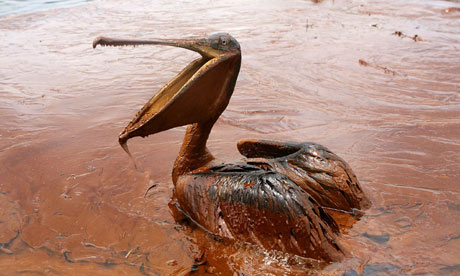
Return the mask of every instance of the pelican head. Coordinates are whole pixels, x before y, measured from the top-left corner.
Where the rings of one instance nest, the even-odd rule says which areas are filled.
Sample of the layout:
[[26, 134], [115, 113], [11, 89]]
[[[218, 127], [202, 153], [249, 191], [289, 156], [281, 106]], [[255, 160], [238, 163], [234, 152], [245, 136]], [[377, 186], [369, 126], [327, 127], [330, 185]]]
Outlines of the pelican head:
[[175, 77], [170, 81], [154, 96], [144, 106], [122, 132], [119, 137], [120, 146], [129, 153], [126, 143], [128, 139], [138, 136], [146, 136], [173, 128], [194, 123], [213, 124], [227, 106], [233, 91], [239, 71], [241, 62], [241, 53], [240, 46], [237, 40], [227, 33], [217, 33], [204, 38], [174, 39], [137, 40], [100, 37], [96, 38], [93, 43], [94, 49], [97, 45], [109, 46], [163, 45], [184, 48], [199, 53], [201, 57], [193, 61], [187, 66]]

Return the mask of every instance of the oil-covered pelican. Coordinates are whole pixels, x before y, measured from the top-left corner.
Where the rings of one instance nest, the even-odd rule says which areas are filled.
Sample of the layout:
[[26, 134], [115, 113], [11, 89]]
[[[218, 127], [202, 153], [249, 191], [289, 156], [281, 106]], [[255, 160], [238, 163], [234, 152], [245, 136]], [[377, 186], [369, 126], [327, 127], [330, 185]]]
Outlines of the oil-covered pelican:
[[338, 226], [332, 217], [325, 212], [325, 208], [350, 212], [354, 209], [362, 209], [370, 204], [362, 191], [356, 177], [346, 162], [323, 146], [312, 143], [284, 143], [272, 141], [246, 140], [238, 142], [238, 149], [246, 158], [244, 163], [221, 163], [207, 150], [206, 143], [213, 125], [227, 106], [234, 90], [241, 64], [241, 51], [238, 41], [227, 33], [217, 33], [206, 38], [163, 40], [134, 40], [97, 37], [92, 46], [163, 45], [185, 48], [199, 53], [201, 57], [193, 61], [149, 100], [119, 136], [119, 142], [128, 154], [127, 140], [136, 136], [146, 136], [184, 125], [188, 125], [184, 140], [172, 171], [172, 178], [175, 188], [175, 196], [182, 212], [190, 219], [213, 234], [226, 238], [242, 240], [259, 245], [267, 249], [275, 249], [306, 257], [329, 261], [342, 260], [343, 250], [337, 241]]

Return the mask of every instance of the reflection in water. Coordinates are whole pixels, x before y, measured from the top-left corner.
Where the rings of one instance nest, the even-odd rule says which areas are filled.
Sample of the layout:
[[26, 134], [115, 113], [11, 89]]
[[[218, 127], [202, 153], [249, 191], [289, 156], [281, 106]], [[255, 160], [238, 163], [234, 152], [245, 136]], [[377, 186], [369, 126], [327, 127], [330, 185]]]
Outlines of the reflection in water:
[[[186, 275], [193, 267], [199, 274], [298, 275], [319, 271], [325, 275], [346, 271], [346, 275], [385, 275], [416, 274], [455, 275], [459, 273], [460, 190], [458, 186], [460, 155], [460, 110], [459, 3], [451, 1], [325, 1], [318, 3], [307, 1], [200, 2], [136, 1], [104, 0], [70, 8], [17, 16], [11, 15], [0, 18], [0, 46], [3, 54], [0, 59], [0, 221], [0, 265], [3, 273], [86, 274], [110, 274]], [[179, 128], [133, 142], [132, 150], [141, 168], [136, 171], [116, 141], [118, 134], [136, 111], [165, 83], [196, 55], [186, 51], [162, 48], [110, 48], [102, 52], [91, 49], [92, 38], [102, 34], [122, 37], [134, 34], [141, 38], [199, 35], [226, 30], [240, 41], [243, 53], [243, 64], [232, 101], [211, 134], [209, 147], [217, 156], [239, 159], [234, 142], [244, 138], [264, 138], [321, 143], [348, 160], [373, 202], [373, 207], [355, 224], [342, 234], [342, 241], [352, 255], [347, 260], [324, 267], [311, 261], [237, 244], [226, 244], [204, 234], [198, 229], [175, 223], [168, 207], [172, 186], [169, 172], [185, 131]]]

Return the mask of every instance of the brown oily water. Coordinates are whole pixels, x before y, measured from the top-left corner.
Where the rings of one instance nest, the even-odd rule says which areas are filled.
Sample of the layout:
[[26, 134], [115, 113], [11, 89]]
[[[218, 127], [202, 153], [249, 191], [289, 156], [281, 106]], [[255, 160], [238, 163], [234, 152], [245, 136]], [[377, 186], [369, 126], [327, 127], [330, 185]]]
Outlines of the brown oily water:
[[[0, 20], [0, 275], [460, 275], [460, 3], [456, 1], [376, 1], [143, 1], [99, 0], [77, 6], [19, 15], [4, 15]], [[326, 264], [276, 252], [268, 252], [247, 244], [224, 242], [191, 225], [175, 223], [169, 204], [172, 194], [171, 170], [185, 131], [183, 127], [130, 141], [130, 149], [138, 166], [137, 170], [117, 142], [118, 134], [145, 102], [197, 55], [182, 49], [159, 47], [92, 48], [92, 40], [99, 35], [140, 38], [178, 38], [190, 35], [201, 36], [219, 31], [229, 32], [241, 43], [243, 57], [241, 71], [230, 104], [214, 126], [208, 145], [213, 154], [225, 160], [238, 160], [237, 140], [249, 138], [302, 142], [311, 141], [324, 145], [348, 161], [373, 205], [357, 222], [343, 216], [338, 222], [343, 226], [340, 241], [350, 254], [343, 262]]]

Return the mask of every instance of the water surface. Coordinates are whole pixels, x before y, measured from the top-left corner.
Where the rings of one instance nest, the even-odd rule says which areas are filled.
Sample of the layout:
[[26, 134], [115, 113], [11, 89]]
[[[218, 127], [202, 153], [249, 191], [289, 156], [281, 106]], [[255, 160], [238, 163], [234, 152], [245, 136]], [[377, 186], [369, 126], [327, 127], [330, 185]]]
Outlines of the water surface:
[[78, 5], [89, 1], [91, 0], [30, 0], [0, 0], [0, 16], [11, 14], [18, 14], [29, 13], [37, 11], [67, 7]]

